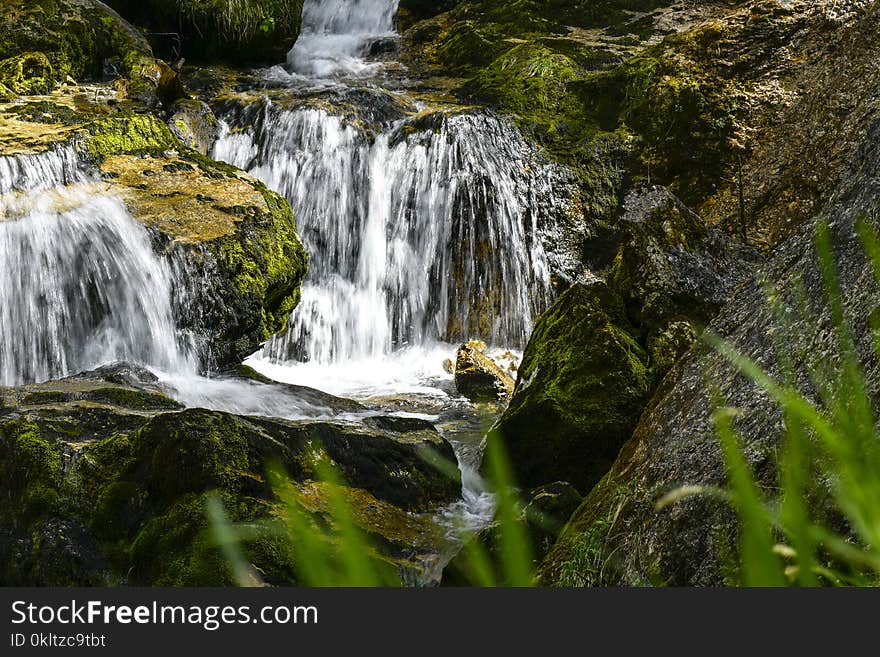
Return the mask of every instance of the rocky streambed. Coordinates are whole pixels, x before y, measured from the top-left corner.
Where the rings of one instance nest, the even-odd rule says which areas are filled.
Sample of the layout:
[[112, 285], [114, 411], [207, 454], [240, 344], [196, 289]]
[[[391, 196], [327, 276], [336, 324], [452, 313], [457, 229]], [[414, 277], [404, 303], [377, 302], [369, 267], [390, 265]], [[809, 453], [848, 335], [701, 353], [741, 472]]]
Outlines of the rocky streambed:
[[[835, 253], [843, 262], [845, 300], [866, 345], [871, 289], [853, 245], [852, 225], [876, 217], [873, 184], [878, 106], [877, 3], [859, 0], [817, 2], [617, 0], [561, 3], [252, 0], [224, 13], [212, 6], [184, 12], [179, 0], [7, 0], [0, 14], [0, 506], [0, 582], [7, 584], [233, 584], [208, 523], [207, 500], [221, 499], [232, 521], [251, 530], [241, 546], [252, 571], [264, 584], [297, 584], [296, 556], [274, 528], [286, 512], [270, 482], [275, 465], [283, 469], [316, 525], [332, 525], [332, 495], [319, 475], [322, 454], [341, 472], [354, 522], [375, 546], [369, 557], [412, 583], [436, 582], [468, 529], [497, 556], [492, 500], [479, 475], [484, 443], [505, 446], [523, 503], [519, 518], [533, 544], [538, 581], [550, 585], [723, 583], [722, 556], [736, 547], [736, 519], [727, 509], [702, 499], [658, 512], [655, 501], [679, 485], [724, 486], [725, 473], [708, 419], [707, 372], [742, 411], [746, 449], [767, 490], [774, 488], [773, 452], [781, 436], [777, 412], [698, 340], [706, 325], [758, 359], [778, 328], [762, 302], [762, 280], [819, 293], [810, 244], [812, 221], [832, 217]], [[822, 327], [798, 326], [796, 363], [809, 367], [808, 346], [822, 344]], [[449, 584], [473, 583], [467, 560], [458, 556], [442, 578]]]

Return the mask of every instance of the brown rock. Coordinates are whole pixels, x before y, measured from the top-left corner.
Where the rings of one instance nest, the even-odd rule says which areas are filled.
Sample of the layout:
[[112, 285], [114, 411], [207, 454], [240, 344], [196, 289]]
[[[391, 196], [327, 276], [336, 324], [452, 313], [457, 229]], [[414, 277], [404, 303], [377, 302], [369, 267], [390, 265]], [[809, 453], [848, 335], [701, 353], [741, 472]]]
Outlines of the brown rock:
[[479, 342], [470, 342], [461, 346], [457, 353], [455, 372], [455, 380], [458, 391], [473, 402], [486, 401], [507, 401], [512, 396], [515, 385], [514, 380], [490, 357], [485, 353], [486, 347], [485, 343]]

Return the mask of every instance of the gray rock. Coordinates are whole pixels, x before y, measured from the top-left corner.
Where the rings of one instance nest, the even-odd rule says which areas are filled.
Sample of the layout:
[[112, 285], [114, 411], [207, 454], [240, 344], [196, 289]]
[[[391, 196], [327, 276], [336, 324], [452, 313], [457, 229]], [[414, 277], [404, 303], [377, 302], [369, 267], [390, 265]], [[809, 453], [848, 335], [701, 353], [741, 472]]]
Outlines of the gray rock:
[[[711, 419], [713, 408], [707, 381], [728, 405], [740, 409], [735, 426], [744, 444], [746, 457], [762, 485], [772, 489], [776, 480], [774, 461], [785, 428], [781, 411], [768, 395], [707, 346], [697, 345], [672, 370], [608, 475], [587, 498], [541, 568], [544, 583], [559, 585], [634, 585], [652, 583], [679, 585], [716, 585], [724, 583], [727, 558], [735, 553], [736, 517], [726, 505], [704, 496], [692, 497], [659, 511], [654, 507], [659, 498], [682, 485], [726, 487], [726, 472]], [[813, 389], [807, 372], [812, 365], [832, 366], [838, 359], [821, 275], [817, 269], [812, 224], [782, 245], [759, 275], [737, 291], [710, 327], [717, 335], [777, 378], [782, 374], [777, 354], [783, 354], [793, 363], [797, 384], [808, 396]], [[875, 125], [863, 142], [847, 174], [826, 209], [843, 296], [842, 300], [873, 395], [877, 394], [880, 374], [870, 324], [877, 308], [880, 289], [854, 229], [858, 219], [868, 217], [875, 230], [880, 224], [876, 211], [880, 197], [880, 125]], [[766, 300], [765, 281], [776, 289], [782, 313], [773, 311]], [[805, 315], [797, 310], [805, 305], [810, 311]]]

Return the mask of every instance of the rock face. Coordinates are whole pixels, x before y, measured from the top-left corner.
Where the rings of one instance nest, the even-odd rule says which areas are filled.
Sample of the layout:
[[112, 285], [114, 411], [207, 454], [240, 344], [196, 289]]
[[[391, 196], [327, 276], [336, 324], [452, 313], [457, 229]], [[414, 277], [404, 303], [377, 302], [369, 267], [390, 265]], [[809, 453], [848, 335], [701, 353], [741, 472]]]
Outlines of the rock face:
[[[0, 60], [29, 53], [43, 53], [50, 67], [42, 66], [42, 74], [37, 79], [42, 79], [44, 91], [48, 91], [53, 83], [69, 76], [76, 80], [89, 79], [118, 78], [123, 80], [127, 95], [154, 107], [164, 100], [171, 99], [179, 93], [174, 72], [163, 62], [154, 58], [150, 45], [143, 36], [105, 4], [97, 0], [55, 0], [48, 2], [37, 0], [7, 0], [0, 16]], [[36, 93], [38, 89], [30, 88], [15, 93]]]
[[540, 318], [524, 355], [513, 397], [507, 410], [489, 434], [489, 441], [501, 441], [505, 447], [520, 486], [532, 487], [560, 479], [569, 481], [579, 490], [587, 492], [607, 470], [622, 444], [628, 439], [649, 390], [651, 380], [645, 352], [632, 335], [621, 304], [604, 284], [598, 283], [591, 286], [574, 285]]
[[[750, 465], [769, 494], [777, 484], [774, 462], [784, 428], [781, 411], [761, 390], [707, 346], [694, 347], [670, 374], [609, 473], [585, 501], [542, 567], [543, 582], [555, 585], [645, 584], [714, 585], [725, 583], [726, 559], [735, 552], [736, 518], [724, 503], [705, 497], [693, 497], [657, 512], [655, 505], [660, 497], [682, 485], [726, 487], [726, 472], [711, 421], [712, 406], [705, 382], [710, 381], [726, 404], [741, 410], [735, 423]], [[710, 327], [724, 340], [777, 378], [780, 374], [779, 356], [784, 355], [795, 367], [797, 384], [808, 394], [811, 389], [807, 372], [813, 367], [834, 362], [840, 356], [834, 347], [824, 284], [817, 268], [810, 224], [796, 236], [784, 243], [758, 277], [737, 292]], [[826, 211], [847, 316], [874, 396], [878, 372], [871, 327], [877, 308], [878, 285], [853, 226], [864, 217], [877, 230], [876, 202], [880, 199], [880, 128], [876, 124], [865, 140]], [[767, 303], [762, 281], [775, 286], [783, 313], [776, 312]]]
[[514, 382], [510, 375], [506, 372], [486, 353], [486, 344], [477, 342], [471, 342], [461, 346], [458, 351], [454, 371], [455, 381], [458, 392], [472, 401], [477, 402], [507, 401], [513, 393]]
[[753, 251], [715, 229], [707, 227], [664, 187], [652, 187], [635, 190], [625, 199], [620, 231], [625, 237], [608, 272], [607, 283], [572, 286], [539, 321], [525, 353], [514, 396], [507, 411], [490, 434], [490, 439], [504, 441], [522, 486], [534, 486], [560, 479], [570, 481], [585, 494], [601, 479], [629, 437], [651, 393], [675, 361], [690, 347], [704, 324], [711, 319], [738, 284], [749, 276], [759, 258]]
[[656, 186], [633, 190], [624, 201], [620, 221], [624, 244], [620, 248], [608, 272], [608, 285], [620, 293], [628, 316], [633, 325], [651, 334], [677, 318], [686, 318], [697, 325], [705, 325], [718, 311], [738, 284], [749, 277], [760, 259], [757, 253], [715, 228], [709, 227], [675, 196], [663, 187]]
[[152, 32], [155, 46], [166, 57], [184, 57], [200, 61], [221, 61], [236, 64], [277, 64], [283, 62], [287, 53], [293, 46], [299, 34], [302, 18], [303, 0], [242, 0], [238, 2], [194, 2], [190, 0], [106, 0], [108, 4], [134, 24], [147, 27]]
[[[424, 420], [369, 416], [358, 422], [288, 421], [242, 417], [205, 410], [183, 410], [165, 394], [152, 375], [135, 367], [115, 366], [58, 381], [16, 389], [0, 389], [0, 494], [6, 501], [0, 510], [0, 579], [6, 585], [187, 584], [227, 584], [229, 576], [221, 558], [206, 535], [205, 499], [211, 494], [220, 495], [234, 521], [258, 523], [272, 518], [277, 503], [267, 482], [266, 469], [272, 462], [283, 468], [304, 492], [318, 515], [326, 510], [320, 483], [314, 481], [313, 457], [320, 449], [336, 464], [349, 486], [354, 518], [364, 530], [384, 540], [386, 558], [402, 565], [424, 548], [430, 525], [420, 513], [460, 497], [461, 483], [431, 466], [421, 452], [426, 449], [454, 462], [452, 447]], [[282, 540], [267, 531], [245, 544], [248, 556], [270, 582], [291, 583], [291, 557]]]

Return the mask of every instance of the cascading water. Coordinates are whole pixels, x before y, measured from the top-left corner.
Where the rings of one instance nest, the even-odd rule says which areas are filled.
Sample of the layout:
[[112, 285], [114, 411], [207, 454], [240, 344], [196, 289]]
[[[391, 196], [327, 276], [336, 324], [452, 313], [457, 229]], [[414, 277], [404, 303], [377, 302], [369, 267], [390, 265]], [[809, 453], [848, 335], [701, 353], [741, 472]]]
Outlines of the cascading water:
[[450, 544], [433, 567], [440, 568], [456, 547], [461, 527], [476, 530], [492, 518], [493, 502], [475, 471], [480, 458], [480, 441], [491, 420], [457, 399], [442, 362], [454, 353], [453, 342], [478, 337], [500, 348], [524, 348], [536, 317], [551, 302], [551, 258], [544, 246], [567, 208], [554, 192], [560, 176], [508, 121], [486, 111], [426, 107], [401, 93], [382, 89], [381, 67], [368, 59], [374, 43], [392, 33], [396, 0], [306, 0], [302, 35], [288, 58], [288, 73], [270, 70], [265, 74], [276, 100], [229, 107], [213, 156], [247, 170], [290, 200], [310, 256], [310, 272], [287, 332], [272, 339], [248, 363], [275, 380], [312, 386], [336, 394], [383, 400], [408, 396], [407, 407], [420, 407], [413, 397], [442, 397], [437, 424], [456, 448], [464, 478], [464, 500], [439, 513], [439, 521], [449, 529]]
[[89, 179], [81, 170], [72, 145], [43, 154], [0, 158], [0, 295], [0, 385], [14, 385], [56, 378], [112, 361], [129, 360], [173, 371], [195, 369], [188, 351], [179, 346], [171, 305], [171, 278], [169, 265], [154, 254], [148, 232], [133, 220], [120, 200], [84, 189]]
[[303, 7], [303, 26], [301, 35], [288, 56], [288, 64], [294, 73], [314, 78], [319, 78], [342, 75], [364, 75], [374, 71], [375, 67], [366, 63], [363, 58], [369, 46], [376, 38], [393, 35], [393, 19], [398, 7], [398, 0], [306, 0]]
[[267, 104], [262, 116], [247, 130], [222, 137], [215, 147], [214, 156], [246, 169], [283, 194], [293, 203], [301, 232], [311, 254], [311, 273], [288, 333], [268, 343], [265, 354], [275, 360], [295, 359], [323, 364], [378, 358], [398, 347], [479, 337], [498, 345], [522, 347], [531, 332], [533, 319], [545, 306], [550, 296], [550, 267], [540, 239], [539, 217], [531, 209], [534, 194], [548, 194], [550, 181], [527, 163], [528, 146], [508, 123], [488, 114], [466, 113], [430, 116], [434, 125], [418, 130], [414, 120], [399, 121], [374, 139], [341, 118], [321, 109], [277, 110]]
[[193, 338], [178, 331], [174, 310], [177, 303], [195, 301], [187, 297], [189, 273], [183, 263], [156, 255], [149, 232], [133, 219], [120, 199], [101, 192], [101, 185], [85, 172], [73, 146], [68, 145], [40, 154], [0, 158], [0, 386], [13, 386], [59, 378], [116, 361], [130, 361], [154, 369], [170, 394], [186, 405], [243, 414], [295, 419], [333, 416], [332, 410], [299, 398], [281, 388], [245, 381], [202, 378]]

